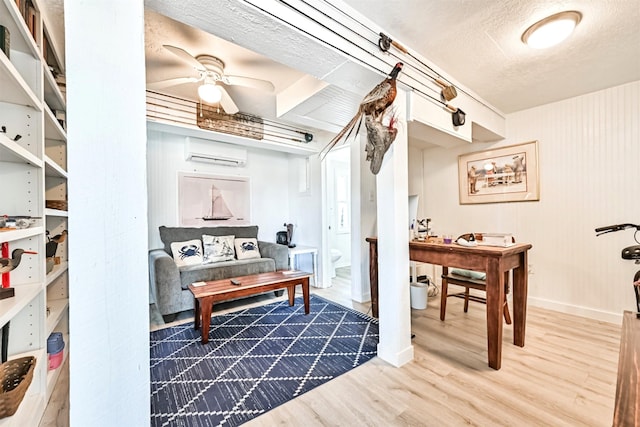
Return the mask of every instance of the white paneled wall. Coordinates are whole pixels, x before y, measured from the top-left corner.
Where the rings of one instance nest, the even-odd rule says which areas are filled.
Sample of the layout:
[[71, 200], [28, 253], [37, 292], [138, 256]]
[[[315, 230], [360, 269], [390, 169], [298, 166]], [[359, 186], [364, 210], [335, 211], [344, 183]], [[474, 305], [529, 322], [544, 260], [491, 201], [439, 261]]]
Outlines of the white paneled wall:
[[215, 175], [250, 177], [251, 199], [251, 223], [259, 226], [259, 239], [275, 242], [276, 231], [284, 230], [283, 224], [290, 221], [289, 196], [290, 174], [289, 156], [280, 152], [252, 149], [248, 150], [248, 159], [245, 167], [233, 167], [195, 162], [187, 162], [184, 157], [184, 136], [154, 131], [147, 131], [147, 142], [149, 231], [148, 239], [150, 248], [162, 247], [157, 228], [162, 225], [171, 226], [178, 226], [178, 171], [184, 171], [204, 173]]
[[[433, 218], [437, 232], [459, 234], [466, 232], [513, 232], [519, 241], [534, 244], [529, 259], [530, 267], [529, 300], [532, 304], [609, 321], [619, 321], [622, 310], [633, 310], [635, 303], [631, 283], [632, 276], [640, 267], [620, 258], [620, 252], [623, 247], [635, 244], [632, 230], [595, 237], [594, 228], [615, 223], [631, 222], [640, 223], [640, 191], [638, 178], [640, 157], [640, 81], [512, 114], [507, 117], [507, 139], [497, 144], [472, 144], [451, 150], [437, 148], [424, 151], [426, 215]], [[539, 153], [541, 198], [539, 202], [528, 202], [475, 205], [458, 204], [457, 156], [463, 153], [525, 142], [539, 140]]]

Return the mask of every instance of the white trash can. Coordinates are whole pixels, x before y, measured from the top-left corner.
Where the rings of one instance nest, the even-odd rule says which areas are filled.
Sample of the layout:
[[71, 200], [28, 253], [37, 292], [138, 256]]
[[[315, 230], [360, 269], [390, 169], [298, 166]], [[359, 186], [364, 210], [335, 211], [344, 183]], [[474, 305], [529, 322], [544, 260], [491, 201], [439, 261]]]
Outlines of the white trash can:
[[415, 282], [410, 284], [410, 293], [411, 309], [418, 309], [422, 310], [427, 308], [427, 304], [428, 284], [426, 283]]

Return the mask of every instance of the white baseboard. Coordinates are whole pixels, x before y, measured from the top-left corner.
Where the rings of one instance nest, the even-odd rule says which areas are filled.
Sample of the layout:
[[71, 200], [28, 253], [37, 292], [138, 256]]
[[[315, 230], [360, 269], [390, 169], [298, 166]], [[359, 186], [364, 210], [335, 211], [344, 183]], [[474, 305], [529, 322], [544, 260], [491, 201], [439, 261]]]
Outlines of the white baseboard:
[[414, 349], [412, 345], [399, 352], [390, 351], [385, 347], [378, 343], [377, 350], [377, 356], [386, 362], [396, 367], [400, 367], [414, 359]]
[[561, 303], [544, 299], [532, 297], [528, 297], [528, 302], [529, 306], [534, 306], [547, 309], [597, 320], [620, 325], [622, 324], [622, 313], [613, 313], [575, 305]]

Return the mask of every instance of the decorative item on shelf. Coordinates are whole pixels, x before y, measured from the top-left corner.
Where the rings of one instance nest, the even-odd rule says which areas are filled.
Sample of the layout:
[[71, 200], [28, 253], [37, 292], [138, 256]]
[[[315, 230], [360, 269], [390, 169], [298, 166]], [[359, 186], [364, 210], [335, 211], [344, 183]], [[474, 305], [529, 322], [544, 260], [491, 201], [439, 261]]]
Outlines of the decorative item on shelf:
[[47, 208], [66, 211], [68, 210], [68, 201], [64, 200], [46, 200], [46, 208]]
[[5, 27], [1, 25], [0, 26], [0, 49], [6, 55], [7, 59], [10, 59], [10, 34], [9, 30]]
[[[22, 256], [24, 254], [37, 254], [37, 252], [23, 250], [25, 249], [13, 249], [12, 258], [4, 257], [0, 258], [0, 272], [3, 276], [3, 288], [0, 289], [0, 299], [3, 299], [13, 297], [15, 294], [14, 288], [8, 287], [9, 283], [7, 279], [6, 283], [7, 285], [5, 288], [5, 282], [4, 275], [8, 273], [16, 268], [20, 265]], [[3, 254], [4, 252], [4, 243], [3, 245]]]
[[[18, 134], [16, 134], [14, 138], [12, 140], [15, 142], [19, 141], [22, 137], [22, 135]], [[1, 133], [7, 134], [7, 127], [3, 125], [0, 129], [1, 129]]]
[[52, 332], [47, 340], [48, 366], [48, 370], [53, 370], [59, 367], [62, 362], [63, 356], [63, 352], [65, 344], [62, 332]]
[[[10, 277], [9, 273], [0, 274], [1, 278], [0, 299], [8, 298], [14, 296], [14, 290], [10, 286]], [[9, 242], [4, 242], [0, 244], [0, 257], [4, 258], [8, 258], [10, 253], [9, 248]], [[11, 291], [3, 291], [5, 289], [11, 289]], [[5, 293], [3, 297], [3, 292]]]
[[418, 240], [420, 241], [424, 241], [429, 236], [430, 232], [430, 226], [431, 219], [429, 218], [425, 218], [427, 219], [420, 219], [417, 221], [418, 225], [417, 236], [418, 234]]
[[14, 216], [2, 215], [0, 218], [0, 231], [8, 231], [18, 229], [23, 229], [28, 228], [35, 223], [37, 219], [41, 219], [41, 217], [21, 216]]
[[276, 233], [276, 243], [286, 245], [290, 248], [296, 247], [296, 244], [292, 244], [292, 240], [294, 225], [290, 223], [285, 223], [283, 224], [286, 228], [286, 231], [280, 231]]
[[57, 250], [58, 244], [64, 242], [68, 234], [67, 230], [63, 230], [62, 233], [50, 238], [50, 233], [47, 229], [46, 233], [48, 241], [46, 245], [46, 274], [50, 273], [53, 269], [54, 265], [60, 264], [60, 258], [55, 256]]
[[23, 399], [29, 386], [32, 381], [37, 358], [31, 356], [8, 360], [0, 365], [0, 419], [14, 415]]

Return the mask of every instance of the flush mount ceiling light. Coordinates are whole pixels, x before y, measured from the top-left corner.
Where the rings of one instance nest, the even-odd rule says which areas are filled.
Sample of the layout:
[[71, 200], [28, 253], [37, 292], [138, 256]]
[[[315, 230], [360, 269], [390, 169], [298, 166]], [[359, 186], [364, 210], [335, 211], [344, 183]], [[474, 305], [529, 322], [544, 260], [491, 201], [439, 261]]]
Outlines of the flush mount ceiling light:
[[221, 91], [217, 85], [205, 79], [205, 81], [202, 85], [198, 87], [198, 94], [201, 99], [207, 103], [211, 104], [215, 104], [221, 100], [222, 95]]
[[570, 36], [574, 29], [580, 21], [582, 16], [580, 12], [574, 11], [565, 11], [550, 16], [539, 21], [528, 28], [523, 34], [521, 38], [524, 43], [535, 49], [544, 49], [555, 45], [561, 42]]

